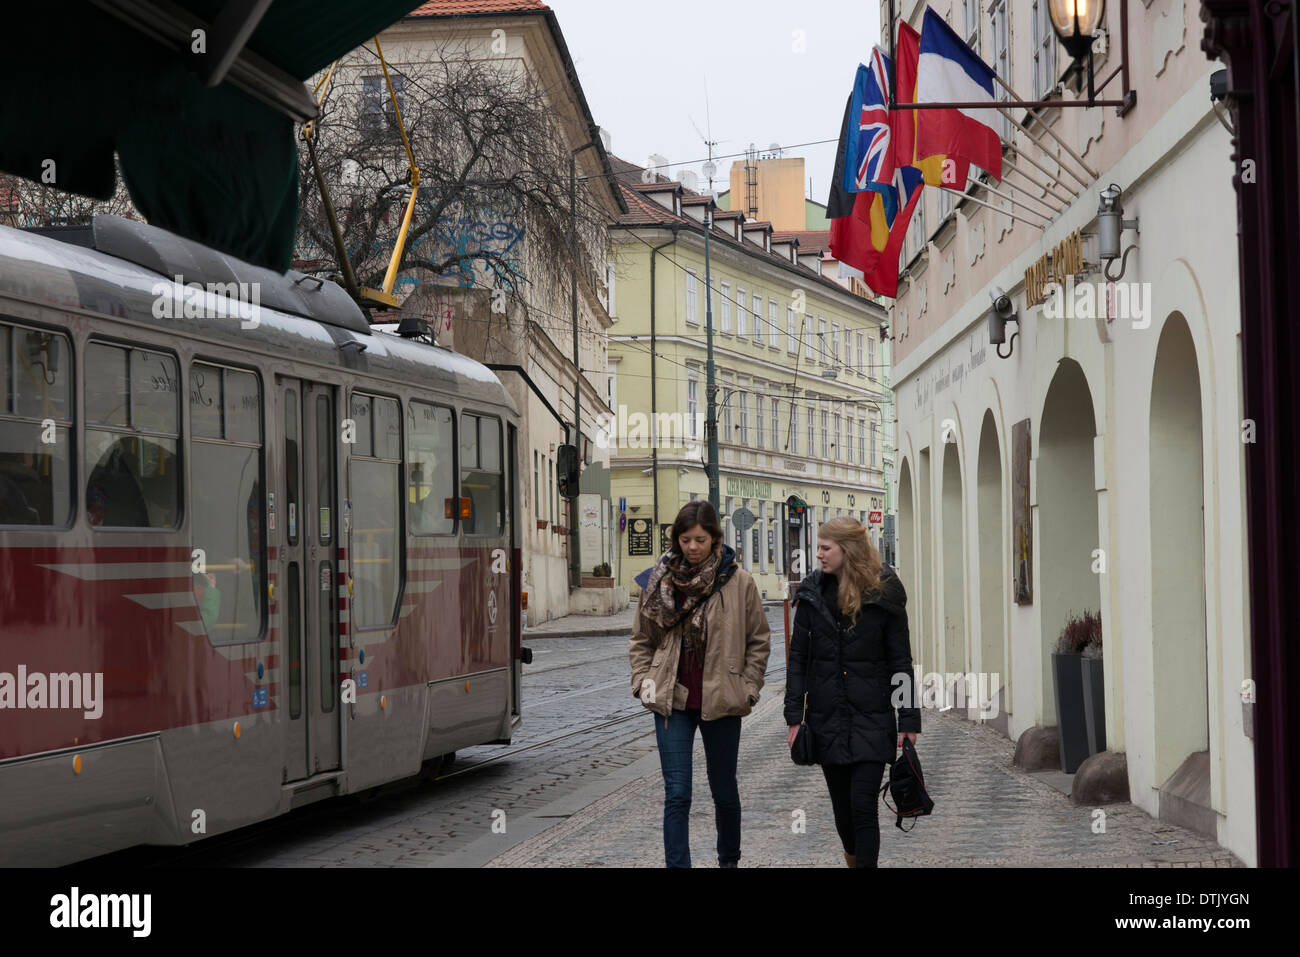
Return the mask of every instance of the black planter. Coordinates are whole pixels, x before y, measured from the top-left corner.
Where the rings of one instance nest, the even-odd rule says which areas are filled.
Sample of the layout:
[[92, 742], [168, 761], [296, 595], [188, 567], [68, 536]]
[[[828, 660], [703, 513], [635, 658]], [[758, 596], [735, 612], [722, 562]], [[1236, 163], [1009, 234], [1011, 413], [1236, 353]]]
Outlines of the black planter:
[[1106, 750], [1106, 733], [1103, 659], [1081, 657], [1081, 678], [1088, 753], [1090, 755]]
[[1056, 704], [1056, 711], [1060, 748], [1061, 770], [1066, 773], [1074, 773], [1082, 762], [1089, 756], [1087, 732], [1085, 722], [1082, 673], [1082, 654], [1051, 654]]

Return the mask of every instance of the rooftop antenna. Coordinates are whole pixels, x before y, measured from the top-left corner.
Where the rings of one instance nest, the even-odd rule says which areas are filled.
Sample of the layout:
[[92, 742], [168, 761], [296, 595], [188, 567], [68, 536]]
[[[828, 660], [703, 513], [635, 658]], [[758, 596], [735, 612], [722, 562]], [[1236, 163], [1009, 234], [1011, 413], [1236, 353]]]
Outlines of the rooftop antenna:
[[708, 152], [708, 159], [702, 165], [701, 169], [709, 184], [708, 191], [710, 196], [714, 195], [714, 185], [713, 181], [717, 171], [717, 165], [713, 160], [714, 150], [720, 143], [711, 139], [711, 113], [707, 85], [707, 72], [704, 76], [704, 86], [706, 109], [706, 127], [707, 133], [701, 132], [693, 119], [690, 120], [696, 132], [701, 138]]

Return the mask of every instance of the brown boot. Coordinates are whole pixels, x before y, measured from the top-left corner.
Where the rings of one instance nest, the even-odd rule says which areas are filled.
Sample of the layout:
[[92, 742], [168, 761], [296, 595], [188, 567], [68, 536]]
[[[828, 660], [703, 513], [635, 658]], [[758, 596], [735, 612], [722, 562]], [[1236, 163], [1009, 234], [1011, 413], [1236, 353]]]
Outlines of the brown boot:
[[844, 852], [844, 857], [848, 868], [856, 868], [856, 856]]

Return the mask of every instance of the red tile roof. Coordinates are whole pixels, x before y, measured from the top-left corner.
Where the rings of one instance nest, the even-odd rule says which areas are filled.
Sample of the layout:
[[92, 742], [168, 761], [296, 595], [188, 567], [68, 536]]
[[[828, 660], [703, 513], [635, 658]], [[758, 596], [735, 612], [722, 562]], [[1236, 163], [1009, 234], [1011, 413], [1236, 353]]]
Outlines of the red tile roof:
[[539, 0], [430, 0], [409, 13], [408, 17], [439, 16], [454, 16], [501, 13], [528, 13], [545, 11], [551, 9]]

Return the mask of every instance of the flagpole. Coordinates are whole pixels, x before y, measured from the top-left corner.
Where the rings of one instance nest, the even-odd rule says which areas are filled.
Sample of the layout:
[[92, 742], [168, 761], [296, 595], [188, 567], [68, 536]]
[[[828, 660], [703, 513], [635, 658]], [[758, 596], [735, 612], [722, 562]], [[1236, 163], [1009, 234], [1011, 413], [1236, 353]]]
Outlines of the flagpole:
[[[1089, 166], [1075, 150], [1059, 136], [1051, 126], [1043, 123], [1043, 127], [1069, 154], [1095, 181], [1100, 175]], [[1017, 104], [1024, 105], [1025, 101], [1004, 81], [994, 72], [994, 78], [1010, 96], [1014, 98]], [[1079, 180], [1086, 188], [1089, 183]]]
[[976, 198], [968, 193], [956, 190], [952, 190], [947, 187], [940, 186], [939, 188], [955, 193], [962, 198], [1000, 213], [1018, 221], [1024, 222], [1031, 226], [1043, 230], [1050, 221], [1039, 223], [1018, 216], [1007, 210]]
[[[1020, 191], [1025, 197], [1040, 205], [1051, 212], [1053, 216], [1059, 214], [1065, 206], [1059, 207], [1052, 202], [1048, 202], [1046, 198], [1041, 199], [1033, 194], [1032, 190], [1018, 183], [1011, 183], [1004, 177], [998, 185]], [[981, 186], [986, 185], [981, 183]]]
[[[1041, 138], [1024, 128], [1006, 108], [999, 107], [1000, 112], [1009, 118], [1014, 126], [1035, 144], [1046, 156], [1050, 156], [1057, 163], [1059, 168], [1068, 173], [1086, 189], [1090, 182], [1083, 178], [1064, 162], [1061, 156], [1053, 153], [1046, 145]], [[1028, 156], [1017, 145], [1016, 150], [1019, 156]], [[1043, 127], [1053, 132], [1050, 127]], [[1040, 164], [1039, 169], [1044, 168]], [[1054, 175], [1049, 172], [1048, 175]]]
[[1003, 161], [1004, 167], [1020, 175], [1031, 183], [1045, 190], [1067, 205], [1074, 201], [1072, 197], [1067, 197], [1056, 191], [1054, 187], [1037, 179], [1023, 170], [1014, 165], [1008, 158], [1004, 156]]
[[[977, 180], [975, 184], [977, 188], [985, 189], [990, 193], [1021, 207], [1034, 215], [1042, 216], [1043, 214], [1021, 202], [1016, 200], [1011, 196], [1003, 193], [986, 183]], [[1042, 218], [1049, 220], [1058, 215], [1060, 211], [1032, 197], [1026, 197], [1033, 200], [1048, 210], [1051, 215]]]
[[[1077, 196], [1077, 192], [1064, 184], [1059, 172], [1053, 173], [1031, 155], [1020, 149], [1014, 141], [1008, 141], [1005, 145], [1015, 151], [1018, 157], [1024, 159], [1044, 173], [1050, 179], [1065, 189], [1069, 190]], [[1058, 161], [1058, 165], [1064, 170], [1064, 165]]]

